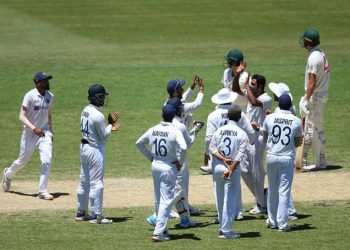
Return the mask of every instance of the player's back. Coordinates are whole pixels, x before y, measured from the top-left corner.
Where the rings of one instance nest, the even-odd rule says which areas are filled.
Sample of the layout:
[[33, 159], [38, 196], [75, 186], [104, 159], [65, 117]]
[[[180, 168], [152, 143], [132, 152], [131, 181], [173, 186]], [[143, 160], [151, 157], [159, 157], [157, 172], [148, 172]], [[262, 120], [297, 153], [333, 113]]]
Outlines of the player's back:
[[294, 138], [297, 137], [301, 137], [302, 133], [301, 128], [301, 120], [295, 116], [289, 111], [281, 110], [277, 112], [267, 116], [264, 123], [263, 130], [268, 133], [267, 148], [267, 153], [270, 154], [284, 156], [289, 156], [294, 157], [294, 151], [295, 147]]
[[182, 136], [181, 131], [175, 127], [172, 123], [166, 122], [161, 122], [161, 123], [153, 127], [149, 130], [148, 137], [149, 143], [151, 147], [151, 153], [154, 161], [162, 162], [166, 163], [170, 163], [174, 162], [178, 160], [176, 152], [179, 148], [176, 139], [177, 136]]

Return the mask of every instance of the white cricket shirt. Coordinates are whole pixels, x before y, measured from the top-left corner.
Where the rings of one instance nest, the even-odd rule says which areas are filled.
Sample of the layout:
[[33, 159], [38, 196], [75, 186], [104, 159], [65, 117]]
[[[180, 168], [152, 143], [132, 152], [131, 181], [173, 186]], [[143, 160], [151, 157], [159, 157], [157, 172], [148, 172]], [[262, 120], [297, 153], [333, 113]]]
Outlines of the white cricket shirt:
[[302, 133], [301, 120], [295, 116], [289, 111], [283, 110], [271, 114], [266, 117], [262, 130], [267, 132], [268, 134], [267, 146], [266, 146], [268, 154], [284, 156], [290, 156], [294, 157], [294, 152], [295, 148], [294, 139], [296, 137], [301, 137]]
[[43, 130], [49, 131], [48, 116], [49, 110], [53, 108], [54, 99], [54, 95], [50, 92], [49, 91], [45, 91], [44, 95], [42, 96], [36, 88], [34, 88], [25, 94], [22, 104], [22, 106], [27, 108], [26, 116], [27, 118], [34, 126]]
[[252, 121], [256, 121], [260, 127], [263, 125], [266, 115], [266, 111], [272, 109], [272, 100], [270, 96], [266, 93], [264, 93], [258, 97], [256, 98], [261, 101], [263, 106], [261, 107], [256, 107], [251, 105], [251, 103], [248, 103], [247, 111], [248, 117], [248, 118], [252, 123]]
[[[159, 124], [151, 128], [147, 131], [136, 141], [136, 145], [143, 154], [151, 161], [152, 157], [154, 162], [159, 162], [169, 164], [169, 165], [176, 161], [180, 161], [178, 153], [179, 150], [186, 150], [187, 146], [184, 138], [180, 130], [171, 123], [163, 121]], [[151, 148], [151, 151], [145, 146], [149, 144]]]
[[323, 51], [317, 47], [314, 47], [310, 52], [310, 54], [307, 61], [305, 77], [305, 90], [307, 90], [307, 87], [309, 79], [309, 73], [315, 74], [316, 76], [316, 85], [313, 96], [314, 95], [316, 94], [323, 97], [328, 97], [328, 92], [330, 77], [330, 69], [329, 67], [327, 58]]
[[81, 114], [81, 126], [82, 138], [88, 141], [90, 145], [95, 146], [104, 146], [111, 132], [112, 126], [110, 123], [106, 128], [105, 122], [105, 118], [99, 107], [94, 105], [90, 104], [84, 108]]

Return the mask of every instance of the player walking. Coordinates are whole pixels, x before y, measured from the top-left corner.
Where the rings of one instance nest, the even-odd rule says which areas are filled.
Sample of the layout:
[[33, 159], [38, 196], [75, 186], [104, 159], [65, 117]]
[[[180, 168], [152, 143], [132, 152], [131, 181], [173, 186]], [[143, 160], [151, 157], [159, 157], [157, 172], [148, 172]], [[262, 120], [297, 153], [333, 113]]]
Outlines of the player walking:
[[[325, 137], [323, 129], [324, 113], [325, 106], [328, 98], [328, 90], [330, 78], [330, 70], [327, 58], [325, 54], [318, 46], [320, 43], [320, 37], [318, 32], [314, 29], [311, 28], [306, 30], [299, 40], [300, 44], [309, 52], [309, 56], [307, 62], [305, 76], [305, 95], [301, 101], [301, 106], [302, 112], [306, 114], [308, 120], [312, 125], [312, 135], [305, 135], [305, 138], [312, 137], [312, 146], [315, 159], [315, 164], [313, 165], [303, 167], [303, 169], [308, 171], [315, 170], [326, 169], [327, 165], [325, 155]], [[304, 150], [304, 158], [307, 157], [307, 152], [309, 148], [305, 143]], [[311, 131], [306, 128], [306, 132]]]
[[280, 232], [287, 232], [291, 230], [290, 226], [288, 224], [288, 214], [291, 190], [294, 172], [294, 150], [296, 146], [300, 146], [302, 133], [301, 126], [301, 120], [292, 114], [290, 110], [292, 103], [290, 96], [288, 94], [284, 94], [279, 97], [279, 106], [280, 110], [266, 117], [262, 130], [264, 134], [264, 142], [267, 143], [267, 159], [266, 157], [268, 180], [268, 218], [265, 225], [269, 228], [278, 228]]
[[233, 106], [227, 111], [228, 124], [221, 127], [213, 134], [210, 144], [210, 153], [214, 156], [212, 160], [214, 189], [220, 227], [219, 238], [222, 239], [232, 239], [240, 237], [239, 233], [234, 233], [232, 229], [234, 218], [239, 208], [237, 202], [239, 199], [241, 190], [240, 183], [240, 169], [239, 164], [242, 160], [248, 140], [248, 136], [237, 124], [241, 117], [241, 111], [237, 106]]
[[[81, 114], [81, 126], [82, 138], [80, 148], [81, 169], [79, 185], [77, 189], [77, 205], [78, 209], [76, 219], [78, 221], [89, 220], [90, 223], [99, 224], [111, 224], [113, 221], [102, 216], [103, 197], [104, 185], [103, 181], [105, 172], [105, 144], [111, 132], [116, 131], [120, 128], [120, 125], [115, 123], [119, 120], [119, 113], [109, 114], [107, 128], [105, 125], [105, 118], [100, 107], [103, 107], [105, 102], [105, 98], [109, 95], [101, 84], [93, 84], [88, 91], [88, 99], [91, 103], [84, 108]], [[90, 198], [92, 214], [89, 218], [87, 212]]]
[[39, 150], [42, 167], [38, 191], [38, 198], [46, 200], [52, 200], [53, 196], [47, 191], [47, 185], [52, 163], [52, 143], [53, 139], [51, 111], [53, 107], [54, 99], [54, 95], [49, 91], [50, 87], [49, 82], [53, 77], [42, 72], [39, 72], [34, 75], [35, 88], [25, 94], [19, 116], [19, 120], [23, 123], [24, 127], [21, 139], [19, 158], [12, 163], [11, 167], [4, 169], [3, 176], [2, 185], [5, 192], [9, 191], [12, 178], [27, 164], [36, 148]]
[[[159, 124], [151, 128], [146, 132], [136, 141], [136, 145], [142, 153], [144, 155], [152, 162], [152, 171], [154, 184], [155, 204], [156, 217], [157, 217], [156, 223], [152, 238], [153, 241], [165, 241], [170, 240], [167, 224], [170, 214], [172, 208], [175, 191], [175, 185], [178, 171], [181, 167], [179, 154], [184, 150], [187, 150], [187, 145], [181, 131], [172, 124], [172, 121], [175, 116], [175, 108], [171, 105], [168, 104], [164, 106], [162, 111], [163, 121]], [[151, 148], [151, 151], [145, 146], [149, 144]]]

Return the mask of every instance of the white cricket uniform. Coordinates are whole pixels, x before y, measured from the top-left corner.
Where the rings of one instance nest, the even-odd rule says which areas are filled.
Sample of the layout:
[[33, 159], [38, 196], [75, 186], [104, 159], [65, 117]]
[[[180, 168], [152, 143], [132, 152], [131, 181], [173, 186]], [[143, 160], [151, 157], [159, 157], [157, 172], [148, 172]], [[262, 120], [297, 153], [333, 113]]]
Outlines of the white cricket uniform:
[[218, 105], [216, 109], [208, 115], [205, 139], [205, 154], [209, 154], [209, 148], [210, 142], [215, 131], [217, 130], [224, 125], [227, 124], [228, 119], [227, 116], [228, 109], [229, 109], [231, 105], [230, 104], [226, 104], [224, 105]]
[[[296, 213], [296, 208], [295, 210], [294, 203], [292, 197], [292, 192], [290, 196], [289, 207], [289, 214], [291, 215], [295, 213]], [[295, 116], [297, 116], [296, 109], [295, 110], [295, 105], [291, 105], [293, 106], [290, 108], [291, 113]], [[280, 112], [280, 108], [278, 107], [277, 106], [274, 112], [277, 113], [275, 112]], [[291, 93], [288, 94], [291, 96], [292, 100], [293, 99]]]
[[78, 210], [88, 211], [89, 199], [90, 198], [91, 207], [93, 214], [102, 214], [103, 198], [104, 185], [103, 180], [105, 172], [105, 144], [111, 132], [112, 128], [112, 124], [105, 125], [105, 118], [100, 108], [92, 104], [90, 104], [84, 108], [81, 114], [81, 122], [82, 142], [80, 146], [80, 154], [81, 166], [80, 181], [77, 190], [77, 202]]
[[52, 158], [52, 132], [49, 126], [49, 111], [53, 108], [54, 100], [54, 95], [49, 91], [45, 91], [44, 95], [41, 95], [35, 87], [25, 95], [21, 106], [27, 108], [26, 117], [36, 128], [42, 129], [45, 133], [45, 137], [40, 137], [33, 133], [31, 129], [25, 126], [24, 127], [21, 139], [19, 158], [13, 162], [10, 168], [6, 172], [6, 178], [12, 179], [18, 171], [20, 171], [27, 164], [36, 148], [38, 148], [42, 165], [38, 191], [40, 193], [46, 191], [49, 176], [51, 168]]
[[[157, 219], [153, 235], [163, 235], [167, 230], [167, 224], [170, 214], [172, 208], [175, 191], [175, 185], [178, 172], [174, 163], [175, 162], [180, 160], [179, 155], [179, 150], [187, 150], [187, 145], [181, 131], [171, 123], [167, 122], [161, 122], [161, 123], [151, 128], [136, 141], [136, 144], [139, 149], [149, 160], [153, 159], [152, 164], [152, 170], [154, 185], [155, 203], [155, 207]], [[146, 147], [147, 143], [151, 146], [151, 151]]]
[[[226, 180], [222, 178], [223, 173], [227, 170], [227, 168], [222, 161], [213, 156], [212, 162], [213, 170], [213, 180], [217, 211], [218, 211], [218, 217], [220, 225], [220, 229], [224, 234], [231, 233], [235, 216], [240, 208], [237, 202], [239, 199], [241, 190], [240, 181], [240, 174], [241, 170], [239, 164], [232, 174], [230, 179]], [[227, 125], [220, 127], [213, 135], [210, 145], [210, 151], [212, 154], [219, 152], [227, 158], [230, 158], [235, 160], [241, 162], [246, 149], [248, 138], [247, 134], [240, 128], [236, 122], [230, 120]]]
[[[189, 174], [187, 154], [187, 150], [182, 150], [179, 152], [180, 158], [180, 163], [182, 166], [180, 170], [177, 175], [175, 193], [174, 203], [178, 212], [180, 216], [180, 218], [182, 214], [189, 217], [190, 215], [185, 212], [184, 209], [188, 211], [189, 209], [188, 199], [189, 187]], [[195, 133], [190, 135], [187, 130], [186, 126], [181, 122], [181, 117], [175, 116], [172, 122], [173, 125], [180, 130], [185, 140], [188, 150], [192, 146], [195, 140]]]
[[328, 98], [328, 91], [330, 79], [330, 70], [327, 58], [323, 51], [317, 47], [314, 47], [310, 52], [307, 62], [305, 76], [305, 90], [306, 92], [309, 79], [309, 74], [311, 73], [316, 75], [316, 84], [315, 89], [309, 103], [309, 109], [308, 122], [311, 123], [313, 135], [307, 135], [304, 137], [312, 137], [312, 146], [315, 158], [315, 165], [318, 167], [326, 164], [325, 155], [325, 137], [323, 129], [324, 113], [325, 106]]
[[[248, 144], [252, 144], [254, 143], [255, 131], [252, 126], [248, 118], [244, 113], [242, 110], [241, 117], [241, 118], [237, 124], [247, 135], [248, 137], [247, 148], [246, 146], [245, 152], [242, 159], [240, 163], [241, 174], [242, 178], [245, 182], [248, 187], [253, 187], [253, 185], [252, 178], [247, 177], [247, 175], [251, 174], [248, 169], [249, 169], [249, 165], [248, 148]], [[242, 194], [240, 190], [237, 203], [238, 205], [237, 216], [239, 212], [243, 213]]]
[[294, 166], [295, 150], [294, 137], [302, 137], [301, 120], [295, 116], [289, 111], [281, 110], [268, 116], [267, 116], [262, 129], [268, 133], [267, 146], [267, 159], [266, 157], [268, 180], [268, 214], [269, 222], [280, 229], [285, 229], [288, 225], [288, 212], [290, 200], [291, 189], [294, 172]]
[[[255, 196], [256, 202], [262, 206], [262, 207], [266, 207], [266, 202], [264, 196], [264, 184], [265, 174], [263, 164], [263, 156], [265, 149], [265, 144], [263, 141], [263, 135], [262, 131], [255, 131], [254, 145], [248, 145], [249, 150], [248, 155], [250, 157], [250, 161], [252, 175], [249, 177], [253, 178], [253, 183], [253, 187], [247, 187], [251, 190], [254, 190], [253, 195]], [[263, 94], [256, 98], [261, 101], [263, 106], [261, 107], [254, 107], [249, 102], [247, 110], [248, 118], [251, 122], [256, 121], [260, 128], [263, 126], [264, 121], [266, 117], [266, 111], [272, 109], [272, 100], [270, 96], [266, 93]], [[245, 184], [251, 183], [252, 181], [249, 181]]]

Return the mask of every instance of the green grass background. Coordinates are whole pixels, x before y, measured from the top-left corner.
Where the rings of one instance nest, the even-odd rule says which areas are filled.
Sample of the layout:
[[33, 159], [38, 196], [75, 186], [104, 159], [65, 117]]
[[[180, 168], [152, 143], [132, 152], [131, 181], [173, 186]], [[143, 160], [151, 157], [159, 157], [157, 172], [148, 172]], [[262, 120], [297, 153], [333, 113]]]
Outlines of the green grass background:
[[[350, 49], [350, 2], [346, 0], [329, 1], [325, 0], [300, 1], [296, 0], [200, 1], [121, 0], [117, 1], [105, 0], [0, 0], [0, 129], [1, 133], [0, 154], [0, 166], [9, 166], [18, 156], [22, 125], [17, 119], [24, 94], [34, 86], [32, 79], [35, 72], [44, 71], [55, 76], [50, 86], [57, 99], [53, 113], [54, 133], [54, 159], [50, 181], [61, 179], [78, 179], [79, 173], [80, 113], [87, 103], [87, 88], [95, 82], [104, 84], [110, 96], [108, 105], [103, 112], [120, 111], [122, 129], [110, 137], [107, 147], [106, 177], [130, 177], [143, 178], [150, 177], [150, 165], [137, 150], [134, 144], [138, 137], [149, 128], [160, 121], [160, 110], [167, 96], [165, 83], [174, 78], [187, 79], [187, 87], [196, 71], [202, 75], [206, 87], [203, 106], [193, 114], [195, 119], [204, 121], [215, 106], [210, 102], [210, 97], [219, 90], [223, 69], [223, 58], [230, 48], [240, 48], [243, 52], [250, 72], [264, 74], [269, 82], [284, 82], [289, 85], [297, 102], [303, 93], [304, 75], [307, 52], [298, 45], [299, 36], [306, 28], [315, 27], [321, 34], [321, 47], [327, 54], [331, 69], [330, 95], [325, 114], [325, 128], [327, 139], [327, 157], [330, 163], [343, 167], [339, 171], [348, 171], [350, 163], [348, 125], [350, 120], [347, 114], [350, 91], [348, 84]], [[151, 231], [146, 229], [143, 219], [153, 208], [122, 209], [111, 210], [111, 214], [124, 217], [130, 214], [134, 218], [110, 227], [95, 228], [71, 223], [72, 213], [66, 211], [48, 212], [30, 212], [23, 214], [1, 214], [2, 224], [8, 229], [1, 228], [2, 244], [10, 249], [12, 240], [19, 242], [18, 248], [49, 248], [45, 241], [48, 237], [55, 242], [56, 248], [128, 248], [136, 240], [135, 248], [155, 247], [147, 241]], [[266, 230], [261, 233], [262, 237], [253, 237], [240, 241], [239, 248], [264, 246], [277, 248], [309, 246], [313, 244], [320, 248], [344, 248], [348, 242], [338, 245], [346, 234], [337, 231], [338, 226], [348, 234], [348, 203], [339, 203], [334, 209], [300, 204], [306, 213], [318, 214], [311, 217], [311, 224], [322, 224], [314, 230], [306, 230], [291, 236], [279, 235]], [[172, 248], [213, 248], [232, 247], [231, 243], [210, 243], [215, 237], [216, 226], [188, 230], [188, 234], [200, 235], [201, 241], [187, 239], [170, 243]], [[189, 153], [191, 175], [200, 174], [204, 144], [203, 130]], [[36, 152], [27, 167], [16, 176], [16, 180], [37, 180], [40, 167], [39, 157]], [[262, 232], [263, 221], [242, 223], [244, 232]], [[347, 220], [335, 215], [345, 214]], [[27, 233], [34, 228], [35, 236]], [[62, 247], [56, 242], [63, 242], [67, 244]], [[23, 238], [12, 235], [27, 234]]]

